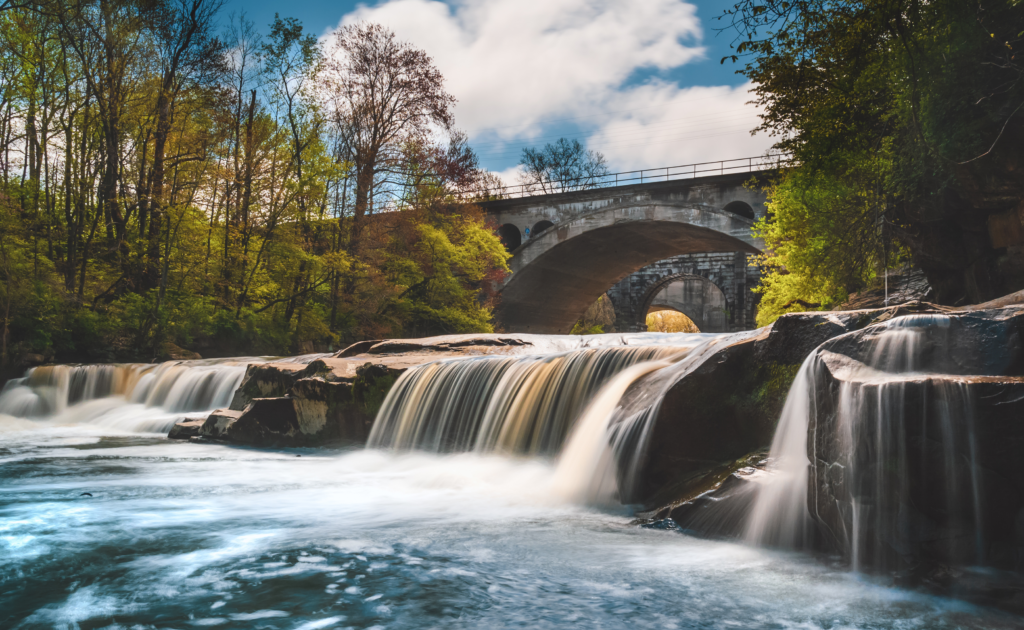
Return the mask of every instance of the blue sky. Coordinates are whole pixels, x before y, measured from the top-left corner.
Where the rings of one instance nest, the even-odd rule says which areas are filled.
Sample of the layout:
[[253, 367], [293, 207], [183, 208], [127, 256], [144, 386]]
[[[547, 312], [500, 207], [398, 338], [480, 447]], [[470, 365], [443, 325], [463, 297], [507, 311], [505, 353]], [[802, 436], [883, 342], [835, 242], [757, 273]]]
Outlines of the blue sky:
[[278, 0], [227, 0], [224, 14], [243, 11], [265, 31], [275, 13], [299, 19], [310, 32], [327, 37], [340, 24], [364, 20], [380, 22], [430, 54], [447, 79], [447, 88], [457, 97], [456, 124], [467, 132], [485, 167], [513, 181], [519, 156], [524, 146], [539, 146], [563, 136], [575, 138], [605, 155], [613, 171], [657, 167], [760, 155], [770, 144], [769, 137], [748, 135], [758, 121], [744, 77], [735, 74], [736, 64], [719, 62], [728, 53], [732, 34], [715, 32], [723, 24], [714, 19], [733, 3], [729, 0], [439, 0], [386, 0], [370, 3], [305, 0], [289, 3]]

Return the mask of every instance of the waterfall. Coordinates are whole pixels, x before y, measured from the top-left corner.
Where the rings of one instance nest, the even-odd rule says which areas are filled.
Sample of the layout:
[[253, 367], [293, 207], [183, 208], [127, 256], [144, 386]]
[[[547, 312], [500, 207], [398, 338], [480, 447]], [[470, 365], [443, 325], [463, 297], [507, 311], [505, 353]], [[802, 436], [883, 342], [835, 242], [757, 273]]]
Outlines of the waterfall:
[[791, 548], [807, 548], [813, 525], [807, 507], [807, 488], [810, 463], [807, 454], [808, 419], [814, 408], [812, 397], [814, 391], [812, 375], [818, 359], [816, 354], [812, 354], [803, 363], [787, 396], [770, 450], [769, 458], [773, 465], [774, 475], [769, 482], [756, 487], [757, 494], [747, 524], [745, 538], [753, 544]]
[[401, 376], [386, 398], [372, 429], [368, 444], [372, 448], [418, 449], [439, 452], [477, 451], [543, 455], [553, 455], [559, 452], [571, 427], [592, 398], [609, 379], [628, 367], [680, 353], [681, 349], [674, 345], [585, 349], [543, 356], [479, 357], [436, 362], [413, 368]]
[[820, 546], [841, 551], [856, 569], [876, 569], [911, 566], [927, 545], [948, 547], [948, 561], [964, 563], [984, 563], [984, 529], [975, 426], [975, 405], [970, 386], [973, 378], [959, 373], [978, 370], [960, 355], [952, 356], [955, 317], [943, 315], [916, 315], [897, 318], [826, 342], [804, 362], [789, 393], [769, 455], [775, 473], [769, 482], [759, 486], [744, 537], [753, 544], [801, 549]]
[[369, 448], [417, 449], [438, 452], [497, 452], [558, 457], [552, 488], [557, 495], [574, 502], [605, 504], [614, 499], [629, 500], [650, 432], [665, 392], [714, 352], [731, 343], [757, 335], [756, 331], [717, 335], [642, 335], [630, 340], [641, 346], [608, 346], [535, 356], [461, 358], [419, 366], [404, 373], [389, 393], [375, 421], [368, 443]]
[[132, 431], [167, 431], [182, 414], [204, 412], [228, 405], [251, 359], [229, 359], [225, 360], [168, 362], [160, 364], [66, 365], [47, 366], [30, 369], [24, 378], [9, 380], [0, 394], [0, 414], [17, 418], [62, 423], [91, 423]]

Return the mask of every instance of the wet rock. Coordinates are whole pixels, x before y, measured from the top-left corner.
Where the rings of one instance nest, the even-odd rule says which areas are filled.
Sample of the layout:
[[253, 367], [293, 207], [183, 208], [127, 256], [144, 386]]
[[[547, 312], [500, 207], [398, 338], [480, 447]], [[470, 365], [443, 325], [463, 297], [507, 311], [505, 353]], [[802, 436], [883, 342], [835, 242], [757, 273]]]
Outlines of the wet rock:
[[226, 439], [228, 434], [229, 427], [241, 416], [242, 412], [230, 409], [218, 409], [211, 413], [201, 424], [198, 432], [198, 436], [203, 438], [218, 439]]
[[697, 475], [686, 487], [686, 494], [681, 494], [675, 501], [658, 509], [638, 514], [638, 523], [643, 524], [671, 519], [679, 529], [694, 535], [712, 538], [738, 538], [742, 536], [748, 514], [755, 497], [755, 489], [771, 475], [765, 470], [768, 463], [767, 451], [759, 451], [735, 461], [726, 463]]
[[299, 376], [308, 366], [296, 363], [262, 363], [249, 365], [242, 382], [236, 390], [229, 408], [241, 412], [254, 398], [283, 397], [287, 394]]
[[282, 396], [282, 398], [258, 398], [251, 400], [243, 411], [219, 410], [207, 418], [200, 432], [201, 437], [244, 445], [274, 447], [296, 445], [296, 436], [301, 433], [293, 399]]
[[[1019, 550], [1022, 546], [1019, 517], [1024, 506], [1024, 366], [1024, 308], [966, 312], [915, 330], [915, 370], [881, 375], [864, 367], [878, 347], [874, 342], [880, 330], [873, 327], [823, 344], [815, 375], [814, 410], [808, 426], [808, 456], [812, 463], [808, 502], [823, 539], [834, 550], [851, 557], [863, 570], [916, 572], [919, 567], [982, 565], [1024, 571]], [[850, 405], [858, 402], [873, 412], [871, 419], [850, 411]]]
[[[922, 303], [912, 303], [888, 308], [843, 312], [787, 313], [771, 325], [742, 340], [709, 352], [695, 368], [688, 368], [675, 377], [669, 369], [636, 382], [621, 402], [624, 416], [654, 413], [647, 449], [638, 461], [620, 462], [620, 489], [624, 501], [648, 506], [668, 504], [690, 494], [706, 476], [749, 453], [769, 447], [790, 387], [804, 359], [825, 341], [901, 315], [947, 312], [951, 309]], [[657, 405], [657, 398], [650, 395], [650, 380], [676, 378]]]
[[201, 418], [197, 419], [185, 419], [178, 422], [172, 427], [167, 437], [171, 439], [187, 440], [193, 437], [199, 436], [201, 428], [206, 421], [206, 418]]

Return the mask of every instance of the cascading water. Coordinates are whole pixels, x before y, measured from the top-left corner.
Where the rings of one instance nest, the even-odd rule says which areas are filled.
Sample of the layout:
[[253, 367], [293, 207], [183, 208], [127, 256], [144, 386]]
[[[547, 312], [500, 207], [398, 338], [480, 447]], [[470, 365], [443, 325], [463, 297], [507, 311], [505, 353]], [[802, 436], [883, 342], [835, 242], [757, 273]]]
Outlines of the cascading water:
[[606, 382], [624, 369], [685, 351], [685, 346], [627, 346], [579, 350], [544, 356], [508, 357], [484, 357], [437, 362], [411, 369], [403, 375], [391, 390], [375, 421], [368, 444], [372, 448], [418, 449], [436, 452], [466, 451], [553, 455], [559, 451], [578, 416]]
[[842, 336], [823, 345], [805, 361], [791, 389], [769, 454], [775, 471], [769, 482], [759, 486], [744, 536], [753, 544], [801, 549], [818, 546], [840, 550], [856, 569], [883, 569], [914, 565], [925, 547], [943, 547], [944, 560], [962, 564], [985, 563], [984, 525], [971, 384], [970, 367], [951, 355], [950, 325], [957, 319], [944, 315], [918, 315], [896, 318], [863, 331]]
[[208, 411], [228, 405], [234, 392], [244, 376], [246, 365], [252, 359], [230, 360], [169, 362], [161, 364], [130, 364], [69, 366], [65, 365], [47, 366], [32, 369], [22, 378], [9, 381], [0, 394], [0, 414], [16, 418], [61, 423], [92, 423], [130, 431], [167, 431], [182, 414]]
[[[717, 349], [757, 333], [748, 332], [722, 335], [643, 335], [628, 340], [642, 345], [601, 347], [537, 356], [463, 358], [420, 366], [405, 373], [390, 391], [376, 419], [367, 445], [371, 448], [417, 449], [438, 452], [499, 452], [548, 456], [558, 454], [558, 465], [551, 485], [557, 495], [575, 502], [605, 504], [614, 499], [628, 499], [649, 437], [649, 431], [665, 391]], [[630, 391], [630, 405], [622, 409], [622, 397]], [[632, 385], [643, 378], [639, 388]]]

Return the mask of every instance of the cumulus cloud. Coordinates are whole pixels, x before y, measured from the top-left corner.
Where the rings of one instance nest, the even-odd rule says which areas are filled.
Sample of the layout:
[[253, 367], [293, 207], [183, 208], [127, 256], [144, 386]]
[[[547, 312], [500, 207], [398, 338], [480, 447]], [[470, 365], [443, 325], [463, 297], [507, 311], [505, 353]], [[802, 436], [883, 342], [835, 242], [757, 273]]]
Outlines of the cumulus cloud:
[[681, 88], [676, 84], [654, 81], [647, 84], [618, 92], [612, 100], [614, 112], [626, 112], [609, 116], [587, 140], [588, 147], [604, 153], [614, 169], [625, 170], [698, 163], [762, 155], [772, 144], [771, 138], [764, 133], [753, 136], [749, 132], [758, 125], [758, 109], [751, 104], [750, 83], [737, 87], [721, 86], [700, 86]]
[[[448, 3], [430, 0], [389, 0], [371, 7], [362, 5], [342, 19], [341, 26], [362, 21], [383, 23], [405, 40], [427, 51], [445, 76], [448, 90], [457, 97], [456, 123], [469, 133], [485, 162], [508, 164], [522, 145], [549, 140], [548, 135], [570, 125], [590, 147], [604, 152], [613, 168], [647, 167], [684, 160], [703, 161], [709, 150], [718, 159], [761, 152], [768, 143], [753, 141], [735, 129], [756, 125], [756, 111], [745, 105], [747, 88], [688, 88], [655, 79], [636, 84], [637, 73], [647, 70], [671, 70], [703, 57], [702, 30], [694, 5], [678, 0], [453, 0]], [[720, 131], [732, 135], [715, 139], [710, 136]], [[512, 168], [502, 174], [511, 177]]]

